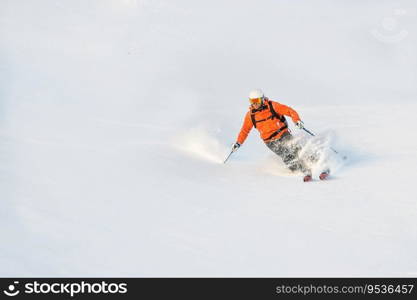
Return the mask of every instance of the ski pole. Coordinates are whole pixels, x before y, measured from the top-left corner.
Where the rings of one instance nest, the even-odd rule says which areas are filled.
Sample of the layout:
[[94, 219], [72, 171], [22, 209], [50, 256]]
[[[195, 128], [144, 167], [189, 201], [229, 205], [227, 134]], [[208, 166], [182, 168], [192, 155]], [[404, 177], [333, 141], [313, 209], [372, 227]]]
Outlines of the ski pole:
[[237, 151], [237, 148], [233, 148], [233, 146], [231, 151], [224, 161], [224, 165], [225, 164], [234, 152]]
[[224, 165], [225, 164], [233, 153], [235, 151], [232, 150], [224, 161]]
[[[305, 131], [312, 136], [314, 136], [316, 135], [307, 129], [303, 127], [304, 132]], [[340, 153], [333, 148], [331, 146], [330, 148], [334, 153], [338, 154]], [[345, 159], [348, 157], [344, 156], [343, 155], [343, 159]]]

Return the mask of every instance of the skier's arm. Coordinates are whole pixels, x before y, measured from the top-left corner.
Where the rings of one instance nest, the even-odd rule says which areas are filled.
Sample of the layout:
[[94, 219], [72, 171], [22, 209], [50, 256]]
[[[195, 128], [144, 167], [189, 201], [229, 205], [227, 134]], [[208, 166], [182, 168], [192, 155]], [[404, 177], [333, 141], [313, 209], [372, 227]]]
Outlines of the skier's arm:
[[245, 116], [243, 125], [237, 139], [237, 143], [242, 144], [243, 144], [247, 137], [253, 127], [252, 121], [250, 115], [249, 111]]
[[273, 107], [278, 114], [287, 116], [291, 117], [292, 121], [295, 123], [302, 121], [301, 120], [298, 114], [295, 110], [288, 106], [275, 102], [273, 102]]

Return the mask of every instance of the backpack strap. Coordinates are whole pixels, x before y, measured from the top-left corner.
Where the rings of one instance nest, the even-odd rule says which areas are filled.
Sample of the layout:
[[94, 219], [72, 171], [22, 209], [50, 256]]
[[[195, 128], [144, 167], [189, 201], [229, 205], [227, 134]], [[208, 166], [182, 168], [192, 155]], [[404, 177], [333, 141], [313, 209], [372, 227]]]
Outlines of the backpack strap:
[[287, 123], [286, 119], [283, 115], [279, 115], [275, 110], [273, 107], [273, 106], [272, 102], [268, 100], [269, 110], [271, 111], [273, 118], [275, 118], [279, 119], [279, 120], [287, 125]]
[[255, 128], [256, 128], [256, 125], [257, 121], [255, 119], [255, 114], [252, 110], [250, 117], [251, 116], [252, 123]]
[[271, 111], [271, 116], [265, 119], [260, 120], [256, 121], [255, 118], [255, 112], [257, 112], [253, 109], [251, 112], [251, 119], [254, 127], [257, 128], [256, 123], [265, 121], [269, 119], [274, 119], [274, 118], [278, 119], [282, 122], [285, 123], [286, 126], [288, 126], [287, 122], [284, 116], [277, 113], [273, 107], [272, 101], [269, 101], [268, 99], [264, 100], [267, 102], [270, 113]]

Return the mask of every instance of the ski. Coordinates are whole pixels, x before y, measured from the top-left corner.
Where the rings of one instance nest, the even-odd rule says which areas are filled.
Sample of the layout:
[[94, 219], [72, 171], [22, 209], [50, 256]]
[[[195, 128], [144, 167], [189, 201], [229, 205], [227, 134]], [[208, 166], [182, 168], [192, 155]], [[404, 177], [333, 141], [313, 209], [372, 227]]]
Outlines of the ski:
[[303, 180], [304, 182], [308, 182], [312, 181], [312, 176], [311, 175], [308, 175], [304, 176]]
[[328, 177], [330, 173], [330, 170], [326, 170], [322, 172], [319, 176], [320, 180], [326, 180]]

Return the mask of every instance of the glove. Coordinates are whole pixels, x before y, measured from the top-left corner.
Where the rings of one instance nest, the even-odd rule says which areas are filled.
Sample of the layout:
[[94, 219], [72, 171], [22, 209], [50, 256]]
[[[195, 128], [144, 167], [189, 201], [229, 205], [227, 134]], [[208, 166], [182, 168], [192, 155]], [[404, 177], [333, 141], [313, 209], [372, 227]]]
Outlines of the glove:
[[234, 152], [238, 150], [238, 149], [241, 145], [241, 143], [240, 145], [237, 141], [232, 147], [232, 152]]
[[296, 128], [297, 126], [300, 130], [304, 128], [304, 123], [300, 120], [301, 121], [297, 121], [295, 125], [296, 125]]

